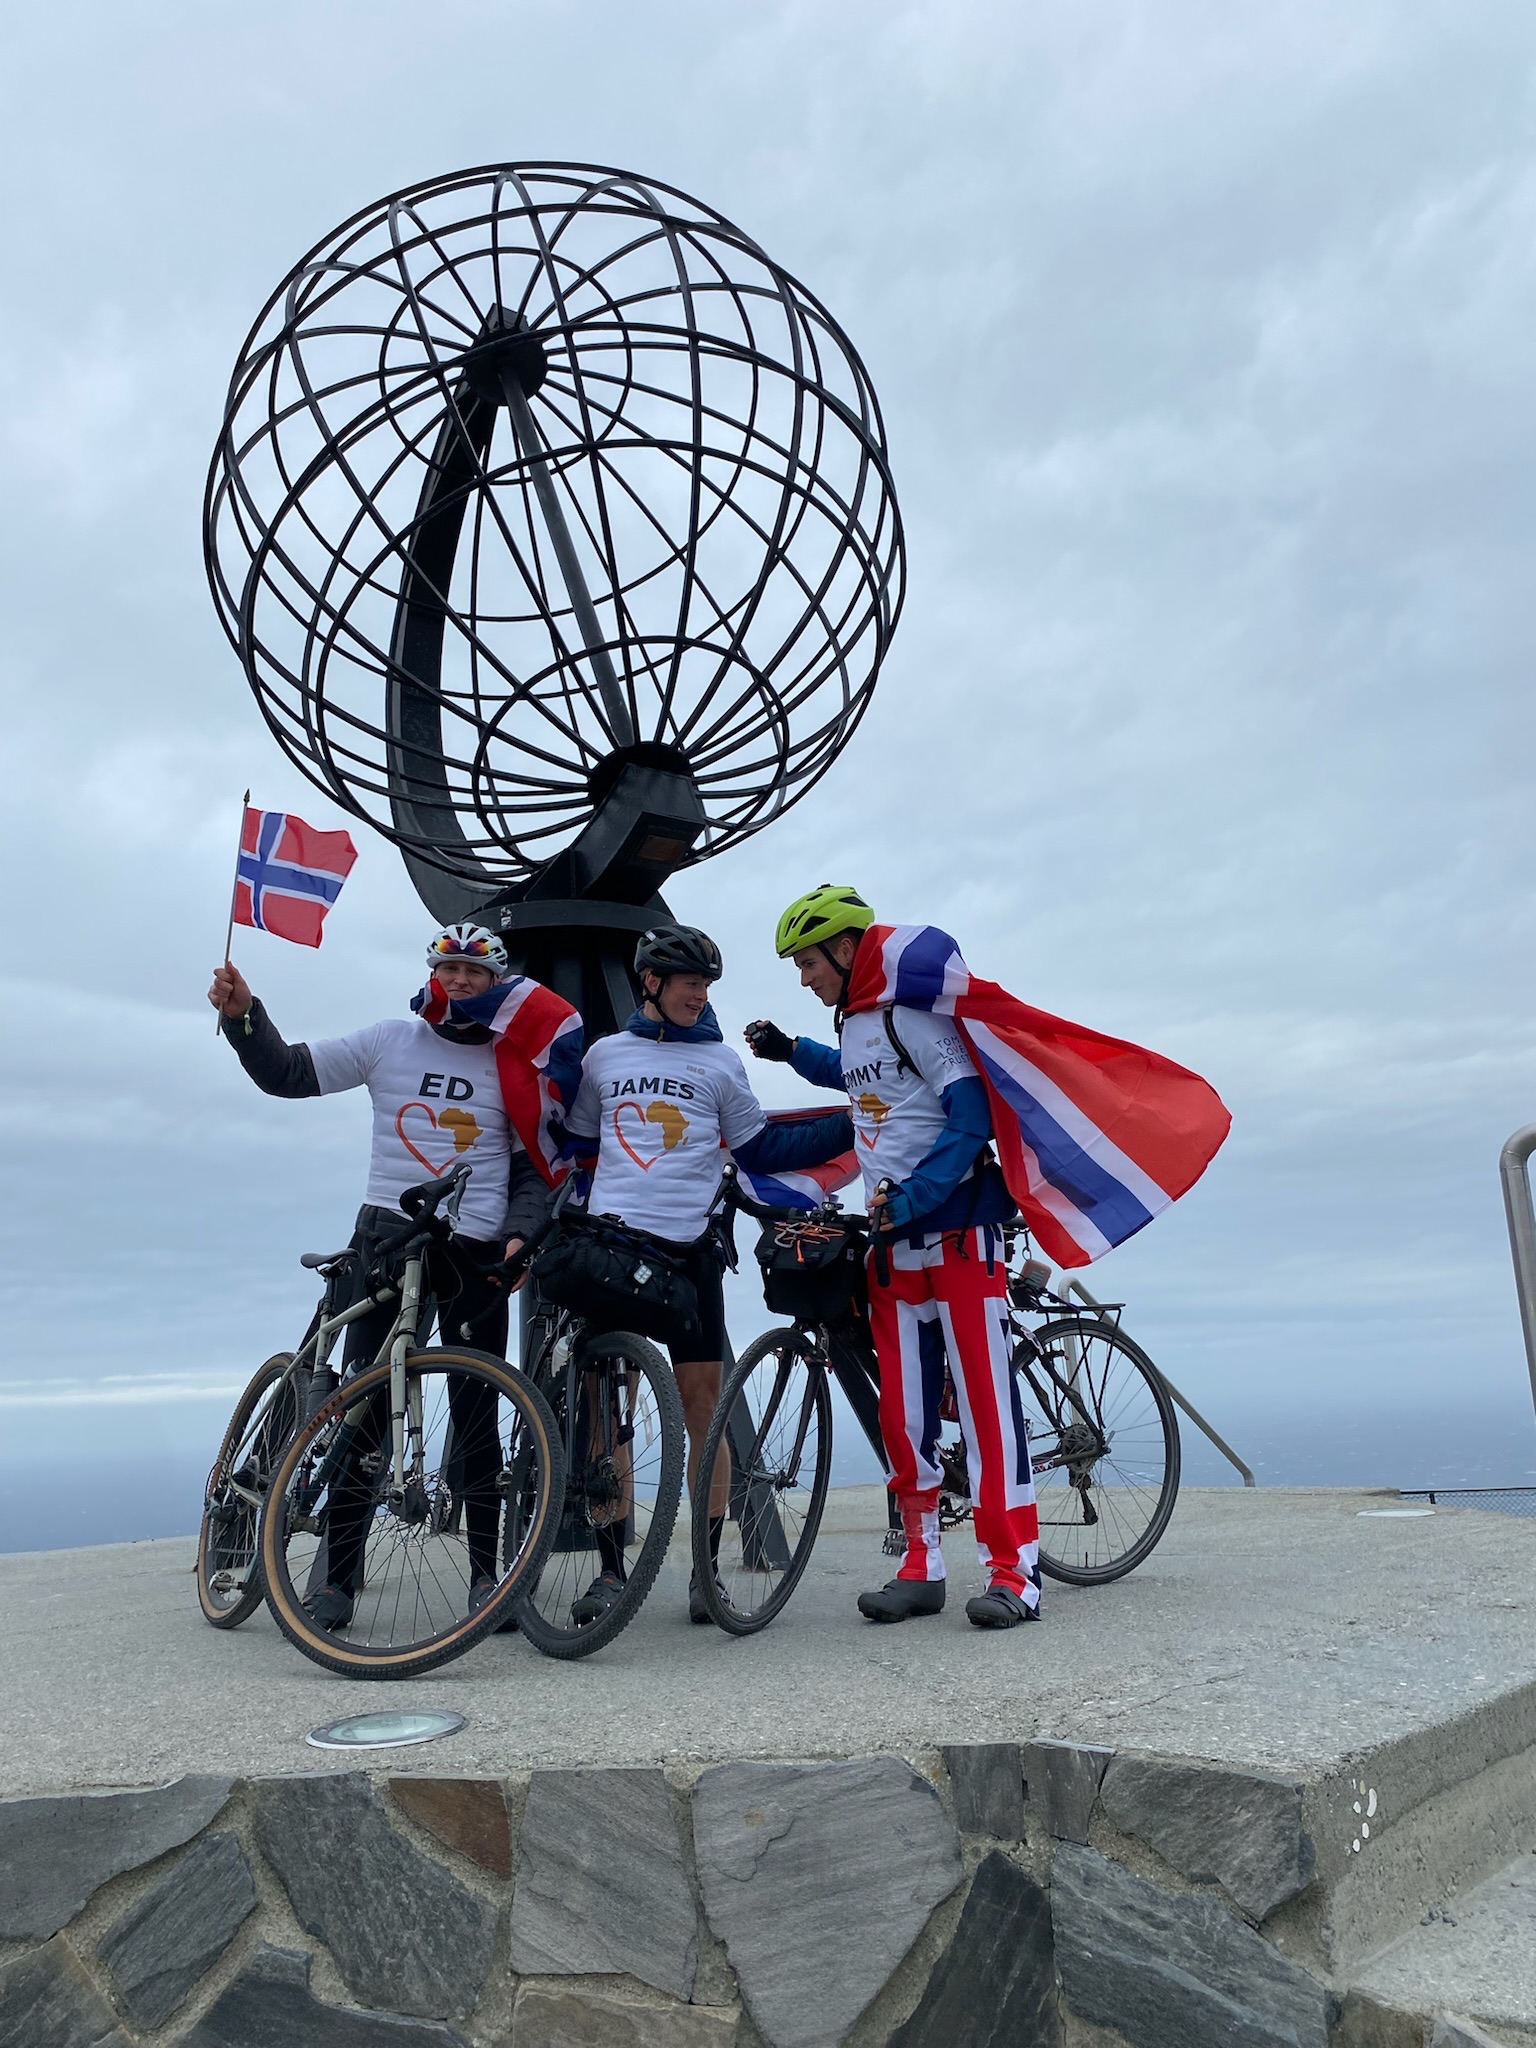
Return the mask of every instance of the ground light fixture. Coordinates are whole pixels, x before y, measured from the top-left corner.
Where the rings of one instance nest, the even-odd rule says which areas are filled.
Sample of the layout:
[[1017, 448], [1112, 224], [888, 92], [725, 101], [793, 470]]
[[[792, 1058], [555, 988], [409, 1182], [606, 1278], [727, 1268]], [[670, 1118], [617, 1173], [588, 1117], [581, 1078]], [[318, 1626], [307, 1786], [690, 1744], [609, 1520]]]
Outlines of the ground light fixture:
[[1432, 1508], [1418, 1508], [1409, 1507], [1357, 1511], [1357, 1518], [1385, 1518], [1400, 1519], [1432, 1517], [1436, 1511]]
[[306, 1744], [320, 1749], [339, 1750], [397, 1748], [434, 1741], [459, 1732], [466, 1724], [466, 1716], [448, 1711], [428, 1710], [366, 1713], [325, 1723], [307, 1733]]

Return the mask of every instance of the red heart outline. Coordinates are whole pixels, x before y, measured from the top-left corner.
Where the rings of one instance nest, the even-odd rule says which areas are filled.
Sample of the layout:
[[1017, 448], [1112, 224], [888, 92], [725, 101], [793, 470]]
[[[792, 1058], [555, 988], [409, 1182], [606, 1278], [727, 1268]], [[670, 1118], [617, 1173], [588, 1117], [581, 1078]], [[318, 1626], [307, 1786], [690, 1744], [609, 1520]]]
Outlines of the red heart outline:
[[637, 1100], [627, 1099], [618, 1104], [613, 1114], [613, 1128], [617, 1142], [642, 1171], [648, 1173], [655, 1162], [654, 1156], [648, 1159], [641, 1156], [626, 1139], [620, 1127], [620, 1116], [625, 1109], [633, 1111], [644, 1128], [647, 1123], [646, 1113]]
[[412, 1101], [401, 1106], [395, 1117], [395, 1128], [403, 1146], [434, 1178], [441, 1177], [447, 1166], [435, 1166], [406, 1136], [402, 1121], [409, 1110], [418, 1109], [426, 1114], [434, 1130], [439, 1129], [438, 1118], [430, 1105], [423, 1101]]

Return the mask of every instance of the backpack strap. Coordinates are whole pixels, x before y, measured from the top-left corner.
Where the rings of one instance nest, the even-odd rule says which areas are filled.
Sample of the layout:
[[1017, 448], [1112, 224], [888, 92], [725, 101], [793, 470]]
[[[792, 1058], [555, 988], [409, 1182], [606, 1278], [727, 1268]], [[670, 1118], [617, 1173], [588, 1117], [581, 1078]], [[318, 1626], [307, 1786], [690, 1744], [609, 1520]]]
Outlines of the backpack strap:
[[884, 1007], [882, 1014], [883, 1027], [897, 1057], [897, 1079], [904, 1071], [920, 1078], [919, 1071], [898, 1034], [894, 1022], [894, 1003]]

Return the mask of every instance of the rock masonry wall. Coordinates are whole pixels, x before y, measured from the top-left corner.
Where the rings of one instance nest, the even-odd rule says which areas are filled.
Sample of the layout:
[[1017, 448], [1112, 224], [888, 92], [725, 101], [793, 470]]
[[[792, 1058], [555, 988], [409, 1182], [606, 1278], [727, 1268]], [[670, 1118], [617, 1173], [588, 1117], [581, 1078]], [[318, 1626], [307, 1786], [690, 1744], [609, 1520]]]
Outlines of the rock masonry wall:
[[1057, 1742], [952, 1746], [915, 1762], [890, 1755], [806, 1764], [727, 1763], [690, 1776], [656, 1769], [550, 1770], [507, 1781], [354, 1772], [247, 1782], [193, 1776], [157, 1790], [0, 1801], [0, 2048], [792, 2048], [1104, 2048], [1424, 2048], [1429, 2026], [1331, 1990], [1303, 1786], [1282, 1778]]

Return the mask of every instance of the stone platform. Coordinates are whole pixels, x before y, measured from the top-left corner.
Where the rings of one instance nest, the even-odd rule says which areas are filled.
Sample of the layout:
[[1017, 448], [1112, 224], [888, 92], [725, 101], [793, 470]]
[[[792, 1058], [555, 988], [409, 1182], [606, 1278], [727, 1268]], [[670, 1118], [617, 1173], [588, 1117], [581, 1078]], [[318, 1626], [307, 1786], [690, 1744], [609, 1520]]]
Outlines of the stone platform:
[[[705, 2048], [1036, 2046], [1409, 2048], [1479, 2039], [1536, 2045], [1536, 1525], [1464, 1510], [1402, 1519], [1391, 1496], [1334, 1492], [1190, 1492], [1149, 1564], [1109, 1589], [1046, 1588], [1045, 1624], [993, 1636], [968, 1629], [961, 1610], [969, 1546], [949, 1541], [957, 1581], [945, 1616], [886, 1630], [859, 1621], [852, 1595], [885, 1574], [878, 1493], [839, 1494], [808, 1579], [779, 1623], [744, 1643], [686, 1624], [681, 1551], [636, 1623], [609, 1650], [574, 1666], [542, 1661], [517, 1638], [495, 1638], [441, 1674], [389, 1687], [336, 1680], [297, 1657], [262, 1614], [233, 1636], [209, 1630], [196, 1610], [186, 1543], [0, 1559], [0, 2048], [266, 2048], [457, 2048]], [[353, 1763], [304, 1746], [305, 1729], [337, 1714], [405, 1703], [460, 1710], [470, 1726], [444, 1743]]]

